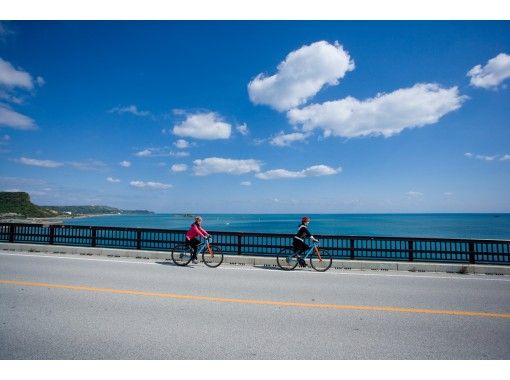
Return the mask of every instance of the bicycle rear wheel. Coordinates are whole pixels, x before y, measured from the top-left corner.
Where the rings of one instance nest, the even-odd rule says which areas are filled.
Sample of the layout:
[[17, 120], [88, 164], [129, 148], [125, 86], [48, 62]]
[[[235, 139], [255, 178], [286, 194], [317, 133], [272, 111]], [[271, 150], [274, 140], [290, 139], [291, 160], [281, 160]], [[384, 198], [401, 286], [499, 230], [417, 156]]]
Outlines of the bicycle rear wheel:
[[277, 259], [277, 263], [279, 267], [283, 270], [285, 270], [289, 271], [295, 269], [298, 264], [298, 260], [297, 255], [292, 251], [294, 250], [286, 248], [281, 250], [278, 254]]
[[218, 267], [222, 262], [224, 257], [222, 252], [220, 248], [219, 247], [212, 244], [210, 246], [213, 255], [210, 254], [208, 249], [206, 248], [205, 247], [202, 253], [202, 259], [205, 265], [209, 267], [214, 268]]
[[314, 251], [310, 257], [310, 263], [313, 269], [320, 272], [324, 272], [328, 270], [332, 265], [332, 258], [328, 251], [324, 250], [320, 250], [320, 259], [316, 252]]
[[172, 249], [171, 257], [174, 263], [179, 266], [185, 266], [189, 264], [192, 258], [192, 253], [190, 247], [185, 244], [179, 244], [175, 246]]

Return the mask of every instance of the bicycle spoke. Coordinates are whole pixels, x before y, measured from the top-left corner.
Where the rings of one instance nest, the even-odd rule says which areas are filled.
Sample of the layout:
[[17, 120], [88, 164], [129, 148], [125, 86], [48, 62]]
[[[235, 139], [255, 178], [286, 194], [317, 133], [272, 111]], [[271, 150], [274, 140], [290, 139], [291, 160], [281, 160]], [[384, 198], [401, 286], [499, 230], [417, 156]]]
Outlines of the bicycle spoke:
[[298, 259], [297, 257], [291, 249], [282, 249], [284, 250], [280, 251], [277, 257], [277, 263], [280, 268], [284, 270], [291, 270], [295, 269], [298, 264]]
[[206, 247], [203, 251], [202, 255], [202, 259], [205, 265], [206, 265], [213, 268], [217, 267], [222, 264], [223, 258], [223, 254], [220, 248], [216, 246], [210, 245], [210, 252]]
[[332, 258], [330, 254], [326, 251], [324, 250], [320, 250], [320, 256], [314, 251], [310, 257], [310, 263], [313, 269], [317, 271], [322, 272], [326, 271], [331, 267], [332, 263]]
[[172, 252], [171, 256], [173, 261], [176, 265], [183, 266], [187, 265], [191, 261], [192, 257], [191, 251], [189, 247], [184, 244], [180, 244], [172, 248]]

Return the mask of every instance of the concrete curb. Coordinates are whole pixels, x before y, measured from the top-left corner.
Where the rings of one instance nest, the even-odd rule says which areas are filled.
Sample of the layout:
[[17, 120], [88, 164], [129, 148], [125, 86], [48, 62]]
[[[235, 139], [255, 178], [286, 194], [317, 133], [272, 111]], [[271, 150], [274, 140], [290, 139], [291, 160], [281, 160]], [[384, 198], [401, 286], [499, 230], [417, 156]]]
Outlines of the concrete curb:
[[[360, 270], [365, 271], [369, 270], [392, 271], [425, 272], [440, 272], [466, 274], [510, 275], [510, 266], [493, 265], [469, 264], [430, 263], [416, 262], [366, 261], [358, 260], [333, 260], [332, 270]], [[171, 260], [171, 253], [163, 251], [131, 250], [104, 248], [80, 247], [38, 244], [12, 243], [2, 243], [0, 245], [0, 250], [11, 251], [22, 251], [46, 253], [115, 257], [126, 257], [144, 259], [148, 259]], [[276, 258], [272, 257], [241, 256], [233, 255], [225, 255], [223, 264], [254, 266], [277, 267]]]

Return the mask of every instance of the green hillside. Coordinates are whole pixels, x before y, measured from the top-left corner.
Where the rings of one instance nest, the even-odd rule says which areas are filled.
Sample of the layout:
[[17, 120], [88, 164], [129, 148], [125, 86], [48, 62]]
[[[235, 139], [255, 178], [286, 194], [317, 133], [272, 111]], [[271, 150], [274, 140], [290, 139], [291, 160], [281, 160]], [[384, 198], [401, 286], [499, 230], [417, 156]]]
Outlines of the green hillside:
[[8, 214], [12, 213], [27, 217], [52, 217], [60, 215], [59, 212], [46, 209], [33, 204], [30, 200], [29, 194], [25, 192], [0, 192], [0, 214]]

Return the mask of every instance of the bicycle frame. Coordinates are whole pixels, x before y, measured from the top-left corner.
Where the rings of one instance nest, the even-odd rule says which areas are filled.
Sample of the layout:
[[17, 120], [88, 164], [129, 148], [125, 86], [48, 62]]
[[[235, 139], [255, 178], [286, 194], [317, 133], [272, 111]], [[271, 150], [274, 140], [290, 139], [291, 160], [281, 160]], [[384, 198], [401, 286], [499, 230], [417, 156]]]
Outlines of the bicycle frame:
[[306, 259], [315, 251], [317, 254], [320, 262], [322, 260], [318, 247], [319, 247], [319, 243], [314, 241], [308, 250], [306, 250], [306, 253], [303, 259]]
[[197, 247], [197, 256], [202, 253], [206, 246], [211, 257], [214, 257], [214, 253], [212, 251], [210, 247], [210, 243], [212, 239], [211, 237], [208, 239], [206, 239], [202, 237], [200, 237], [200, 243]]

